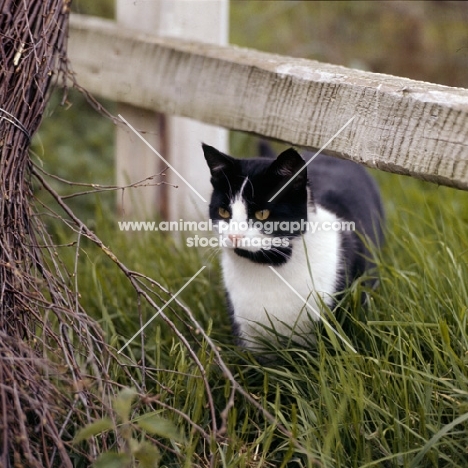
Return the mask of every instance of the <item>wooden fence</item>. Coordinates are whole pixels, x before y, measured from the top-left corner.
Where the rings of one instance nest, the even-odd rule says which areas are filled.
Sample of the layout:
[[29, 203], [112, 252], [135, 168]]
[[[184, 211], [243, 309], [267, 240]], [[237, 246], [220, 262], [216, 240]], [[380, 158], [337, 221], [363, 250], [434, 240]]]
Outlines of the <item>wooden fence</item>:
[[[69, 47], [69, 57], [80, 84], [92, 93], [143, 110], [187, 117], [224, 128], [244, 131], [307, 148], [320, 148], [347, 122], [354, 117], [351, 123], [327, 145], [327, 151], [374, 168], [427, 180], [439, 184], [468, 190], [468, 90], [357, 70], [308, 60], [275, 55], [248, 49], [159, 37], [122, 28], [116, 22], [83, 16], [72, 16]], [[190, 157], [193, 165], [204, 165], [201, 149], [196, 147]], [[133, 151], [128, 156], [134, 163], [137, 157]], [[171, 160], [172, 164], [177, 167], [177, 160]]]

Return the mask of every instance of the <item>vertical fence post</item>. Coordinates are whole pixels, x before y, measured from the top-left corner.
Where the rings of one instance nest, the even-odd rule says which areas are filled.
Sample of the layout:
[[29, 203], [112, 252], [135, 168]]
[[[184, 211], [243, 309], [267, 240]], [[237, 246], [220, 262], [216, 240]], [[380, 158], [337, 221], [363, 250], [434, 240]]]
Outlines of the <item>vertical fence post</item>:
[[[164, 168], [163, 164], [151, 150], [128, 128], [122, 125], [116, 129], [116, 180], [118, 185], [122, 186], [142, 180], [152, 175], [160, 173]], [[166, 188], [163, 184], [159, 186], [147, 186], [118, 193], [117, 203], [120, 215], [129, 218], [140, 218], [149, 216], [156, 212], [167, 215]], [[116, 0], [116, 20], [123, 27], [158, 34], [161, 4], [159, 1], [145, 2], [137, 2], [129, 0]], [[164, 116], [151, 111], [135, 107], [131, 105], [119, 103], [118, 112], [137, 129], [142, 132], [145, 139], [158, 151], [163, 152], [165, 139], [165, 120]], [[136, 78], [132, 86], [139, 86]], [[154, 182], [159, 181], [160, 177], [156, 177]], [[141, 65], [144, 70], [144, 64]]]
[[[119, 104], [119, 113], [136, 128], [144, 132], [143, 135], [162, 155], [205, 199], [209, 201], [209, 172], [206, 166], [201, 149], [201, 142], [206, 142], [226, 152], [228, 144], [228, 134], [226, 130], [211, 126], [186, 118], [160, 115], [156, 113], [124, 104]], [[117, 0], [117, 21], [123, 27], [152, 33], [156, 35], [177, 37], [221, 44], [228, 43], [228, 0], [155, 0], [149, 1]], [[163, 217], [171, 220], [188, 219], [198, 219], [207, 216], [207, 205], [169, 168], [161, 179], [171, 185], [165, 185], [128, 190], [118, 200], [119, 208], [126, 217], [150, 216], [157, 212]], [[166, 165], [126, 127], [117, 128], [116, 143], [116, 158], [117, 184], [124, 185], [141, 180], [164, 169]], [[139, 86], [136, 80], [133, 86]]]

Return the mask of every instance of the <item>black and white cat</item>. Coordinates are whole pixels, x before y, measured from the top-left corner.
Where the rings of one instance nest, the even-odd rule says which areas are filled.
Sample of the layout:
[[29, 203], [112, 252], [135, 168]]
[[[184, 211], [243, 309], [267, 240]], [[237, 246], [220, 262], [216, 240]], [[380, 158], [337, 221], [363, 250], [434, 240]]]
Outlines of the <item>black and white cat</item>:
[[[378, 247], [383, 239], [382, 229], [383, 209], [377, 186], [362, 166], [352, 162], [321, 154], [307, 166], [303, 158], [292, 148], [285, 151], [276, 158], [237, 159], [222, 153], [210, 146], [203, 144], [203, 151], [210, 170], [213, 189], [209, 210], [210, 217], [218, 227], [223, 246], [221, 263], [228, 303], [235, 331], [243, 345], [253, 349], [258, 349], [255, 339], [260, 335], [268, 337], [268, 329], [274, 329], [281, 335], [291, 336], [292, 331], [306, 334], [311, 319], [319, 320], [323, 303], [332, 308], [335, 303], [337, 294], [370, 267], [369, 252], [362, 236]], [[343, 221], [353, 222], [356, 231], [337, 229], [342, 226], [353, 227]], [[313, 153], [306, 153], [307, 158], [313, 157]]]

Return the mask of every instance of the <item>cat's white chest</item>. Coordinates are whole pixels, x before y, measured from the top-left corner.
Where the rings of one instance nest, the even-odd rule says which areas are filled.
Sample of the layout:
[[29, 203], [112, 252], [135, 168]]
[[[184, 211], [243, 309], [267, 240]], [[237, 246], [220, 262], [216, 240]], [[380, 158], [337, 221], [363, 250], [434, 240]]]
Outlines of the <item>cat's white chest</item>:
[[[269, 334], [264, 328], [273, 328], [283, 335], [289, 336], [295, 330], [300, 333], [307, 332], [311, 320], [319, 320], [321, 297], [328, 305], [331, 301], [331, 296], [335, 293], [340, 264], [340, 232], [318, 230], [314, 233], [309, 232], [293, 240], [293, 249], [291, 258], [284, 264], [276, 267], [256, 263], [235, 254], [233, 250], [225, 249], [222, 258], [222, 267], [225, 286], [229, 294], [234, 312], [234, 318], [240, 328], [241, 336], [246, 346], [255, 347], [252, 342], [256, 336]], [[334, 215], [319, 208], [313, 219], [319, 222], [337, 220]]]

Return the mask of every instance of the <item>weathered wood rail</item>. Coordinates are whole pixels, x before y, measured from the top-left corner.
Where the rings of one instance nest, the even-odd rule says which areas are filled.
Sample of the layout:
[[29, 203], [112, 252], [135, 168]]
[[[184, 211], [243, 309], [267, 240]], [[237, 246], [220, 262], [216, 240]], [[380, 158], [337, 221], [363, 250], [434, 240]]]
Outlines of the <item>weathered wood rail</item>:
[[440, 184], [468, 190], [468, 90], [356, 70], [309, 60], [286, 57], [230, 46], [221, 46], [157, 37], [123, 29], [113, 22], [90, 17], [72, 16], [69, 49], [69, 57], [80, 84], [92, 93], [141, 108], [155, 110], [162, 113], [185, 116], [222, 127], [249, 132], [303, 147], [319, 148], [335, 134], [350, 118], [355, 117], [351, 124], [327, 146], [327, 150], [345, 158], [387, 171], [408, 175]]

